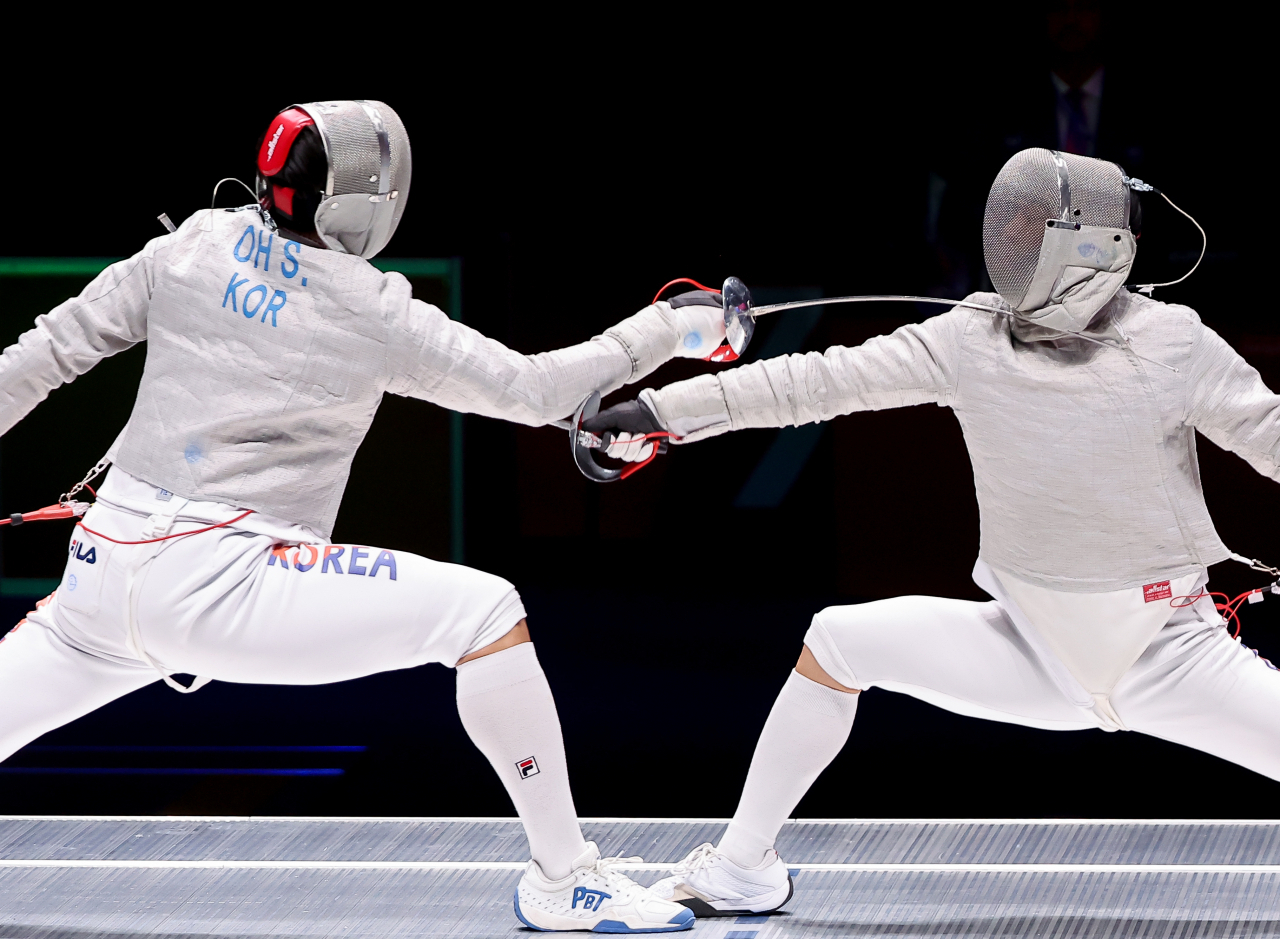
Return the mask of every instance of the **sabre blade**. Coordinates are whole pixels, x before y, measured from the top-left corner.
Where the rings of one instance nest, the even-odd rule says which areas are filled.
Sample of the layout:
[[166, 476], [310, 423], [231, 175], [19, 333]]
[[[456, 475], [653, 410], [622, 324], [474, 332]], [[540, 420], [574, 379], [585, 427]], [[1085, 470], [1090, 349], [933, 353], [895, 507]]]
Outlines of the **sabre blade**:
[[751, 307], [750, 313], [754, 316], [785, 310], [825, 305], [864, 302], [909, 302], [928, 303], [952, 306], [958, 306], [1009, 315], [1009, 311], [992, 306], [974, 303], [969, 301], [917, 296], [893, 295], [866, 295], [802, 300]]
[[[995, 313], [1013, 320], [1019, 320], [1035, 325], [1034, 321], [1025, 314], [984, 304], [967, 301], [917, 296], [893, 295], [868, 295], [796, 301], [749, 308], [752, 318], [765, 314], [784, 310], [823, 305], [865, 302], [914, 302], [956, 306]], [[1058, 330], [1061, 338], [1074, 338], [1108, 348], [1119, 348], [1101, 339], [1078, 332]], [[1176, 367], [1144, 356], [1133, 350], [1126, 338], [1124, 346], [1135, 357], [1176, 373], [1180, 370]]]

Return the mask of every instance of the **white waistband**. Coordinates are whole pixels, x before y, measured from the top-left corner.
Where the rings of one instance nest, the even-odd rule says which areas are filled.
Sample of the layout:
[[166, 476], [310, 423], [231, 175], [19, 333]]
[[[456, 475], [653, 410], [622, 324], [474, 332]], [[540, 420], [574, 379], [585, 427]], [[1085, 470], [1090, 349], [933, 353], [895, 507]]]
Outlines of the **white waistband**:
[[[167, 515], [173, 513], [177, 521], [216, 524], [241, 515], [246, 509], [222, 503], [189, 500], [143, 481], [113, 465], [98, 491], [97, 502], [106, 507], [142, 517], [158, 514]], [[229, 527], [272, 537], [283, 543], [323, 543], [327, 540], [308, 528], [255, 511]]]

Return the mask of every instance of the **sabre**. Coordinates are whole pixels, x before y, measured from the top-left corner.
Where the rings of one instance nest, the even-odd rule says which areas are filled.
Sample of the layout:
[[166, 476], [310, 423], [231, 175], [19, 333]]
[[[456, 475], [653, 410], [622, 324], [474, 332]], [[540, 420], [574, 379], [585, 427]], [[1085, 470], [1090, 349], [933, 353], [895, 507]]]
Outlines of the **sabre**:
[[[820, 305], [865, 302], [915, 302], [967, 307], [1007, 315], [1010, 311], [968, 301], [904, 295], [866, 295], [793, 301], [755, 307], [746, 284], [736, 277], [725, 279], [721, 292], [727, 343], [736, 359], [744, 352], [754, 333], [756, 317], [769, 313]], [[606, 432], [602, 437], [581, 429], [582, 421], [595, 415], [599, 410], [600, 398], [599, 392], [593, 392], [579, 407], [572, 420], [559, 420], [550, 422], [552, 426], [569, 432], [572, 459], [583, 475], [595, 482], [608, 482], [624, 479], [649, 462], [633, 464], [624, 468], [606, 467], [597, 462], [592, 451], [607, 449], [613, 442], [613, 435]], [[666, 451], [667, 439], [657, 440], [653, 457]]]
[[977, 309], [1008, 316], [1011, 312], [994, 306], [959, 300], [919, 296], [895, 295], [864, 295], [791, 301], [754, 307], [749, 289], [737, 277], [729, 277], [724, 282], [721, 293], [725, 319], [726, 339], [735, 356], [741, 356], [753, 336], [756, 318], [762, 315], [780, 311], [825, 305], [867, 302], [899, 302], [928, 303]]
[[586, 397], [579, 406], [571, 421], [552, 420], [551, 425], [568, 431], [572, 458], [575, 464], [582, 474], [594, 482], [608, 482], [624, 479], [641, 468], [658, 455], [667, 452], [667, 435], [653, 435], [664, 438], [655, 440], [654, 450], [648, 459], [641, 463], [634, 463], [622, 468], [611, 468], [598, 464], [591, 451], [606, 449], [614, 442], [614, 436], [609, 431], [600, 436], [581, 429], [582, 421], [594, 416], [599, 410], [601, 395], [597, 390]]
[[[578, 429], [576, 435], [579, 445], [592, 449], [604, 449], [608, 446], [601, 437], [584, 430]], [[572, 432], [576, 429], [568, 420], [555, 420], [550, 422], [550, 426]]]
[[[736, 358], [741, 356], [753, 334], [756, 317], [768, 313], [797, 308], [836, 304], [867, 302], [899, 302], [928, 303], [981, 310], [995, 313], [1013, 320], [1020, 320], [1034, 324], [1033, 320], [1016, 311], [970, 301], [907, 295], [864, 295], [792, 301], [756, 307], [752, 303], [749, 289], [737, 278], [731, 277], [725, 281], [722, 293], [726, 330], [726, 340]], [[1113, 344], [1078, 331], [1056, 330], [1060, 338], [1072, 338], [1113, 349]], [[1140, 355], [1130, 347], [1128, 351], [1138, 358], [1177, 373], [1177, 367]]]
[[[724, 281], [721, 293], [727, 344], [732, 352], [733, 360], [740, 357], [753, 337], [756, 317], [776, 312], [825, 305], [878, 302], [926, 303], [986, 311], [1013, 319], [1026, 319], [1023, 314], [1005, 308], [964, 300], [908, 295], [864, 295], [798, 300], [758, 306], [753, 305], [750, 291], [740, 279], [731, 276]], [[582, 421], [595, 415], [599, 410], [600, 394], [594, 391], [580, 406], [572, 421], [554, 421], [553, 425], [569, 432], [572, 455], [576, 465], [584, 475], [596, 482], [609, 482], [625, 478], [644, 466], [655, 456], [666, 451], [667, 439], [661, 439], [649, 459], [622, 469], [614, 469], [599, 465], [590, 452], [607, 448], [614, 442], [611, 432], [598, 436], [581, 429]], [[1112, 343], [1078, 332], [1059, 331], [1064, 339], [1069, 337], [1112, 348]], [[1150, 359], [1128, 349], [1136, 357], [1176, 372], [1176, 367]]]

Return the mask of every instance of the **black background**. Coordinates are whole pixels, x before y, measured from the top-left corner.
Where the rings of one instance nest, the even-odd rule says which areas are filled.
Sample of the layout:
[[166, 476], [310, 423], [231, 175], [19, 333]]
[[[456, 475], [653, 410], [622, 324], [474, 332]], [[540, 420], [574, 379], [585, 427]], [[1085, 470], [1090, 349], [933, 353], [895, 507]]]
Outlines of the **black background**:
[[[462, 258], [464, 320], [525, 353], [581, 341], [641, 307], [674, 276], [794, 291], [961, 294], [981, 287], [980, 214], [988, 182], [1011, 151], [1044, 142], [1052, 108], [1042, 8], [1012, 3], [975, 10], [866, 15], [848, 7], [814, 16], [736, 12], [734, 18], [662, 20], [656, 11], [461, 17], [448, 11], [316, 28], [230, 18], [196, 26], [103, 22], [98, 37], [16, 44], [5, 68], [9, 89], [0, 256], [128, 256], [157, 234], [159, 211], [178, 219], [207, 204], [213, 181], [230, 174], [250, 180], [255, 141], [275, 112], [288, 103], [332, 97], [378, 97], [398, 109], [415, 146], [412, 201], [387, 256]], [[584, 815], [727, 815], [732, 812], [756, 735], [797, 653], [810, 616], [825, 605], [916, 592], [982, 599], [968, 576], [979, 545], [971, 472], [955, 418], [932, 406], [834, 420], [777, 508], [734, 508], [735, 497], [777, 434], [749, 431], [676, 450], [624, 485], [593, 487], [569, 466], [561, 432], [466, 418], [466, 561], [516, 583], [561, 711], [579, 810]], [[364, 745], [368, 750], [327, 763], [278, 754], [254, 765], [341, 765], [341, 778], [0, 775], [0, 812], [243, 812], [289, 814], [509, 814], [511, 805], [455, 717], [452, 674], [431, 666], [333, 686], [302, 688], [213, 685], [187, 698], [155, 685], [47, 736], [38, 745]], [[1101, 154], [1166, 190], [1209, 231], [1209, 256], [1190, 282], [1156, 296], [1189, 304], [1280, 386], [1280, 330], [1269, 298], [1271, 83], [1262, 81], [1250, 39], [1258, 24], [1225, 8], [1186, 14], [1165, 5], [1106, 6]], [[851, 743], [797, 809], [799, 816], [1268, 816], [1276, 784], [1219, 760], [1134, 734], [1054, 734], [956, 717], [896, 694], [865, 693]], [[334, 537], [447, 558], [447, 416], [431, 404], [388, 399], [356, 464]], [[136, 348], [58, 392], [3, 439], [2, 512], [46, 505], [103, 452], [129, 412], [144, 351]], [[1200, 453], [1209, 504], [1224, 540], [1242, 554], [1280, 560], [1274, 533], [1280, 506], [1271, 483], [1201, 438]], [[1198, 252], [1199, 236], [1183, 218], [1149, 200], [1135, 280], [1178, 277]], [[856, 342], [935, 311], [903, 307], [827, 309], [800, 349]], [[4, 531], [6, 576], [58, 577], [66, 529]], [[244, 765], [249, 756], [110, 754], [24, 750], [5, 765]], [[12, 286], [0, 309], [5, 342], [16, 336], [61, 286]], [[1246, 611], [1245, 641], [1280, 655], [1274, 602]], [[1261, 583], [1245, 570], [1215, 568], [1214, 587], [1235, 592]], [[708, 367], [681, 361], [645, 381], [656, 386]], [[764, 349], [777, 323], [762, 322], [755, 349]], [[15, 622], [26, 601], [5, 601]]]

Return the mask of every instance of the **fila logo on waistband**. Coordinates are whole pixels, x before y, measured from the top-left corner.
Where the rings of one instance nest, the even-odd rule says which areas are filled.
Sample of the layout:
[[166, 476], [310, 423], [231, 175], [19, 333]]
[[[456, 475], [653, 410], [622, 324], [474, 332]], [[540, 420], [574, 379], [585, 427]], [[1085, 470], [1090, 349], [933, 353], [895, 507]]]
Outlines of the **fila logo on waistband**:
[[84, 542], [72, 539], [70, 546], [69, 553], [75, 560], [83, 561], [89, 564], [95, 564], [97, 559], [96, 556], [96, 547], [90, 545], [87, 551], [84, 550], [85, 546]]
[[1170, 581], [1164, 581], [1143, 586], [1144, 602], [1152, 602], [1157, 600], [1168, 599], [1172, 597]]
[[535, 758], [532, 756], [523, 760], [519, 761], [515, 764], [522, 778], [526, 779], [534, 775], [537, 775], [540, 771]]

